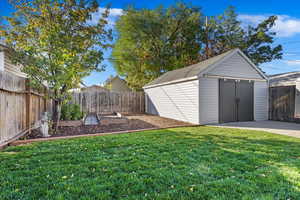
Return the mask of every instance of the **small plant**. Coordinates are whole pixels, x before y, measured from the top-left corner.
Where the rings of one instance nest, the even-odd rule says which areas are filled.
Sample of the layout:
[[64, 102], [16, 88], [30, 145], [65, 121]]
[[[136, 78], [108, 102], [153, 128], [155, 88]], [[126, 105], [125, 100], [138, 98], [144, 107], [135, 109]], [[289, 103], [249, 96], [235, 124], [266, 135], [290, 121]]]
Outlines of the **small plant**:
[[79, 120], [83, 118], [84, 113], [82, 111], [81, 113], [80, 106], [77, 104], [64, 104], [61, 109], [61, 120]]

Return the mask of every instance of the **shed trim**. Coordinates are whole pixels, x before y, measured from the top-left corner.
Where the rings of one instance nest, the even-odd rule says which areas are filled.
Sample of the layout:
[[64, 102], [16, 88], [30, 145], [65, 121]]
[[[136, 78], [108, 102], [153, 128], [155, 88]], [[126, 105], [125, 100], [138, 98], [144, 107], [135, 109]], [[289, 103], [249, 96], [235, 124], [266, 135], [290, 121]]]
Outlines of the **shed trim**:
[[288, 86], [295, 86], [297, 81], [284, 81], [284, 82], [270, 83], [269, 87], [273, 87]]
[[270, 87], [285, 86], [289, 86], [296, 85], [297, 81], [298, 83], [300, 79], [300, 73], [299, 71], [297, 72], [291, 72], [274, 75], [271, 75], [269, 79], [270, 81]]
[[269, 77], [270, 81], [272, 79], [276, 79], [282, 77], [284, 77], [292, 75], [299, 74], [299, 71], [293, 71], [295, 72], [290, 72], [278, 74], [270, 75]]
[[216, 78], [229, 79], [244, 80], [258, 81], [263, 82], [267, 82], [267, 80], [263, 79], [247, 78], [236, 77], [226, 76], [220, 76], [216, 75], [204, 74], [203, 77], [212, 78]]
[[194, 76], [192, 77], [191, 77], [180, 79], [175, 80], [171, 81], [158, 84], [151, 85], [147, 86], [144, 86], [143, 89], [147, 89], [156, 87], [166, 85], [177, 83], [185, 82], [195, 80], [199, 79], [198, 78], [198, 76]]

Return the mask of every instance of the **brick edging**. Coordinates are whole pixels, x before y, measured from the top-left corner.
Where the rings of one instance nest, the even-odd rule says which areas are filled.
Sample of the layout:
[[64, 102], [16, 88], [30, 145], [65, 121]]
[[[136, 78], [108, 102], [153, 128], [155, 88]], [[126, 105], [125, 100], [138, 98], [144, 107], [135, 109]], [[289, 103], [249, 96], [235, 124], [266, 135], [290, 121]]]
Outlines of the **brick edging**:
[[[32, 143], [37, 142], [49, 141], [65, 139], [78, 138], [82, 137], [101, 136], [119, 134], [133, 133], [140, 132], [154, 130], [160, 130], [172, 128], [192, 127], [197, 127], [202, 125], [179, 125], [177, 126], [173, 126], [161, 128], [153, 128], [141, 129], [131, 130], [112, 132], [98, 133], [92, 134], [70, 135], [72, 136], [60, 136], [44, 138], [40, 138], [24, 140], [17, 140], [10, 143], [5, 146], [15, 146]], [[1, 150], [1, 145], [0, 148]]]

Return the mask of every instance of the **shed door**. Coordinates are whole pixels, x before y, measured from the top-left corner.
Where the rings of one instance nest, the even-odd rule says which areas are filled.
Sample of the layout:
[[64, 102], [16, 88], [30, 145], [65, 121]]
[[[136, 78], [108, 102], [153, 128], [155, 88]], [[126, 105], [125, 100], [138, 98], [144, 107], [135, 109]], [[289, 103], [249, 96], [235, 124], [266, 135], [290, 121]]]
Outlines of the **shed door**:
[[232, 122], [241, 121], [253, 121], [253, 92], [254, 94], [253, 87], [253, 83], [248, 81], [237, 81], [230, 79], [224, 80], [220, 78], [219, 85], [219, 97], [220, 101], [219, 112], [219, 118], [220, 123]]
[[237, 121], [252, 121], [253, 119], [253, 112], [254, 108], [253, 103], [253, 91], [254, 93], [253, 86], [253, 82], [245, 81], [240, 81], [236, 83], [236, 88], [237, 114]]
[[219, 86], [220, 86], [219, 93], [220, 105], [219, 107], [220, 123], [231, 122], [233, 122], [237, 120], [236, 113], [236, 104], [235, 100], [236, 96], [235, 87], [235, 81], [233, 80], [228, 79], [226, 80], [220, 79]]

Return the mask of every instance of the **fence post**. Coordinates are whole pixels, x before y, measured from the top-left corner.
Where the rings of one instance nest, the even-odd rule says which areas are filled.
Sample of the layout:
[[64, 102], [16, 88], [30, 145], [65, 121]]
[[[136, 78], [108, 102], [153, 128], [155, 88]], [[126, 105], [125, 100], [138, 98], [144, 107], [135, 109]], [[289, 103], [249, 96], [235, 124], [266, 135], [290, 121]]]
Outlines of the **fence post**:
[[298, 78], [296, 82], [295, 95], [295, 117], [298, 121], [300, 117], [300, 78]]
[[29, 79], [26, 79], [26, 125], [28, 129], [30, 135], [31, 131], [31, 88]]
[[144, 112], [148, 114], [148, 97], [146, 93], [142, 94], [145, 96], [143, 96], [144, 100], [144, 106], [143, 104], [144, 108], [143, 107], [144, 111]]
[[47, 90], [45, 86], [44, 88], [44, 92], [43, 90], [44, 93], [43, 95], [44, 95], [43, 97], [44, 103], [43, 107], [45, 108], [43, 108], [44, 112], [47, 112], [47, 98], [46, 94]]
[[120, 93], [118, 97], [119, 97], [120, 111], [121, 114], [123, 112], [122, 107], [122, 103], [123, 95], [121, 94]]
[[139, 99], [140, 101], [139, 100], [140, 107], [139, 112], [142, 113], [142, 93], [140, 91], [139, 95]]

